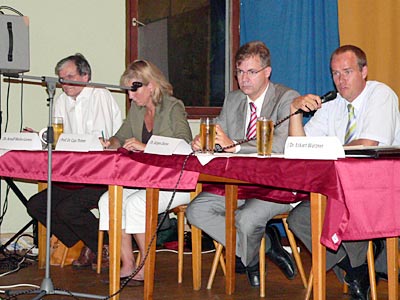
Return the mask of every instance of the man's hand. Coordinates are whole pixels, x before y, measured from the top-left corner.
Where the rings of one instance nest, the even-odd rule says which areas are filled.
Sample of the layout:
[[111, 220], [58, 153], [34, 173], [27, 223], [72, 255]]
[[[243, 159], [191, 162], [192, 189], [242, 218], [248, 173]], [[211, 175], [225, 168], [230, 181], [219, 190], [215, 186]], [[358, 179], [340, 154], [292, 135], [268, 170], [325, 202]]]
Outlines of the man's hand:
[[[222, 147], [230, 146], [230, 145], [234, 144], [234, 141], [229, 138], [223, 130], [219, 124], [217, 124], [216, 127], [216, 137], [215, 144], [219, 144]], [[235, 147], [233, 147], [225, 150], [225, 152], [233, 152], [235, 151]]]
[[299, 110], [300, 109], [305, 112], [309, 112], [314, 111], [320, 108], [321, 108], [321, 100], [319, 96], [311, 94], [306, 95], [295, 98], [290, 107], [291, 113], [293, 113]]

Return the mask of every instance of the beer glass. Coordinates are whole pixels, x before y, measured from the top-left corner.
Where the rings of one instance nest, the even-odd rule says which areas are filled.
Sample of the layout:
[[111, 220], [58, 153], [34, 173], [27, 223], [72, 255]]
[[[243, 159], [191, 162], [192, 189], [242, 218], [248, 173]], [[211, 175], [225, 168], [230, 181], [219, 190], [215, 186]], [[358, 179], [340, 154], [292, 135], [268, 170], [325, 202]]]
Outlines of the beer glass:
[[201, 152], [204, 153], [210, 153], [210, 154], [214, 153], [215, 142], [216, 132], [216, 120], [213, 118], [205, 117], [207, 118], [201, 118], [200, 127], [200, 134]]
[[265, 117], [259, 117], [257, 120], [257, 152], [259, 156], [270, 156], [272, 152], [273, 135], [274, 131], [274, 125], [272, 120], [269, 120]]
[[55, 149], [57, 143], [60, 136], [63, 132], [63, 118], [61, 117], [53, 117], [52, 120], [52, 124], [54, 137], [53, 141], [52, 148]]

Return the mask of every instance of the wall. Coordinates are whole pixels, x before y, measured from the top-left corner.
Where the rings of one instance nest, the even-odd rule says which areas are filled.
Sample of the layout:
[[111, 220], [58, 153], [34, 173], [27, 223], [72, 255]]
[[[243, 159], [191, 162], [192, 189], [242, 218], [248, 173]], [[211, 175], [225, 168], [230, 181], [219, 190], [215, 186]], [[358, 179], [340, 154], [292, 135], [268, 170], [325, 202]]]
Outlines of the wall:
[[353, 44], [358, 46], [364, 50], [367, 56], [368, 64], [368, 79], [381, 81], [389, 85], [400, 97], [400, 83], [399, 79], [400, 73], [400, 69], [398, 66], [400, 59], [400, 18], [400, 1], [396, 0], [377, 1], [375, 0], [355, 0], [349, 1], [343, 0], [339, 0], [339, 19], [340, 45]]
[[[71, 54], [79, 52], [85, 55], [92, 67], [92, 82], [118, 84], [120, 76], [125, 68], [125, 0], [87, 0], [83, 1], [73, 0], [64, 1], [56, 0], [41, 0], [29, 1], [3, 0], [1, 4], [13, 7], [30, 18], [30, 71], [25, 75], [36, 76], [54, 76], [54, 67], [58, 60]], [[19, 84], [11, 84], [9, 102], [6, 106], [7, 86], [2, 77], [1, 88], [1, 108], [3, 115], [2, 130], [4, 131], [8, 113], [8, 132], [15, 132], [20, 130], [20, 124], [22, 118], [22, 127], [28, 126], [36, 129], [40, 129], [46, 126], [48, 121], [47, 93], [44, 87], [31, 84], [25, 84], [23, 90], [23, 101], [21, 105]], [[10, 192], [8, 207], [1, 229], [0, 233], [16, 232], [30, 220], [23, 205], [15, 198], [14, 194]], [[16, 182], [27, 198], [38, 190], [35, 184]], [[113, 93], [122, 111], [125, 112], [125, 94]], [[1, 191], [1, 204], [4, 204], [5, 185], [2, 180]], [[2, 10], [6, 14], [14, 15], [11, 11]], [[57, 90], [56, 96], [62, 91]]]

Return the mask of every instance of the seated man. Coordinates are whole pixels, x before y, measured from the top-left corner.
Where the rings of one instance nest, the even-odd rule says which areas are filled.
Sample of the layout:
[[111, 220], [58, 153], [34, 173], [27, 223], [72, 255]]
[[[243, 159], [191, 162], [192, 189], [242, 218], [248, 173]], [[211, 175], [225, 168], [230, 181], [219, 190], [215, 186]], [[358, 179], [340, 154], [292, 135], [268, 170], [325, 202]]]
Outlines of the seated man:
[[[90, 268], [95, 261], [97, 249], [99, 221], [91, 212], [91, 209], [96, 208], [100, 196], [107, 190], [107, 186], [93, 185], [60, 184], [52, 184], [52, 209], [51, 230], [67, 247], [71, 247], [79, 241], [83, 241], [85, 245], [78, 260], [73, 261], [73, 268]], [[121, 110], [108, 90], [77, 85], [62, 84], [63, 92], [54, 102], [54, 116], [63, 117], [64, 133], [85, 134], [91, 134], [100, 137], [104, 134], [106, 137], [110, 137], [118, 130], [122, 123]], [[89, 82], [91, 78], [91, 69], [89, 63], [82, 54], [76, 54], [60, 60], [56, 65], [55, 72], [59, 78], [71, 81]], [[46, 226], [47, 190], [43, 190], [31, 197], [27, 204], [28, 213]], [[109, 251], [103, 251], [105, 255]]]
[[[299, 109], [306, 112], [318, 110], [303, 128], [302, 114], [296, 114], [290, 118], [289, 135], [294, 136], [337, 136], [344, 145], [361, 145], [370, 146], [399, 144], [395, 141], [400, 137], [400, 119], [397, 95], [386, 85], [376, 81], [366, 81], [368, 72], [366, 55], [359, 47], [347, 45], [338, 48], [332, 54], [330, 64], [333, 80], [339, 94], [336, 99], [328, 103], [321, 105], [321, 100], [318, 96], [310, 94], [296, 98], [291, 105], [290, 109], [293, 114]], [[363, 241], [356, 242], [343, 242], [337, 252], [327, 250], [327, 269], [337, 266], [346, 272], [345, 281], [349, 286], [352, 299], [368, 300], [369, 287], [369, 278], [367, 270], [366, 255], [368, 243]], [[309, 201], [305, 201], [292, 210], [288, 219], [289, 227], [294, 233], [305, 245], [311, 252], [311, 233]]]
[[[216, 143], [223, 147], [233, 144], [235, 140], [251, 139], [255, 137], [256, 118], [260, 116], [264, 116], [276, 122], [289, 114], [289, 105], [299, 94], [295, 91], [284, 86], [270, 82], [269, 78], [272, 70], [270, 64], [270, 52], [263, 42], [256, 41], [245, 44], [241, 47], [235, 57], [236, 65], [236, 74], [240, 89], [229, 93], [225, 100], [221, 113], [217, 119], [216, 134]], [[251, 286], [259, 286], [259, 251], [261, 238], [267, 233], [267, 254], [282, 270], [289, 279], [295, 278], [296, 270], [292, 258], [281, 246], [279, 236], [274, 227], [269, 227], [265, 231], [266, 223], [276, 215], [290, 211], [292, 206], [288, 204], [275, 203], [256, 199], [243, 199], [238, 201], [238, 209], [236, 213], [237, 243], [237, 272], [242, 273], [246, 272]], [[204, 191], [197, 196], [188, 206], [186, 213], [189, 222], [201, 229], [221, 244], [225, 245], [225, 197]], [[274, 131], [273, 146], [273, 151], [282, 153], [288, 133], [288, 125], [284, 123]], [[247, 143], [226, 149], [228, 152], [256, 153], [256, 140]], [[199, 150], [201, 145], [197, 135], [192, 144], [193, 150]]]

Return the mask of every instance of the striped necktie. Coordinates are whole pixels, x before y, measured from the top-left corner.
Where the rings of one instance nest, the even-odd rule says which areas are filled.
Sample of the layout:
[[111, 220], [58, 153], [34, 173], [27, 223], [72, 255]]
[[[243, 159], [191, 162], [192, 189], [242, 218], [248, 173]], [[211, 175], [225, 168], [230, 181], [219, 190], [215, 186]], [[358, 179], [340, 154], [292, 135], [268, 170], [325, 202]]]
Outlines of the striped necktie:
[[256, 128], [257, 118], [256, 107], [254, 103], [252, 102], [250, 102], [250, 120], [248, 125], [246, 137], [247, 139], [251, 139], [255, 137], [256, 135]]
[[347, 106], [348, 110], [348, 123], [346, 129], [345, 140], [345, 144], [347, 144], [351, 142], [355, 137], [356, 124], [356, 120], [354, 112], [354, 107], [352, 104], [348, 104]]

